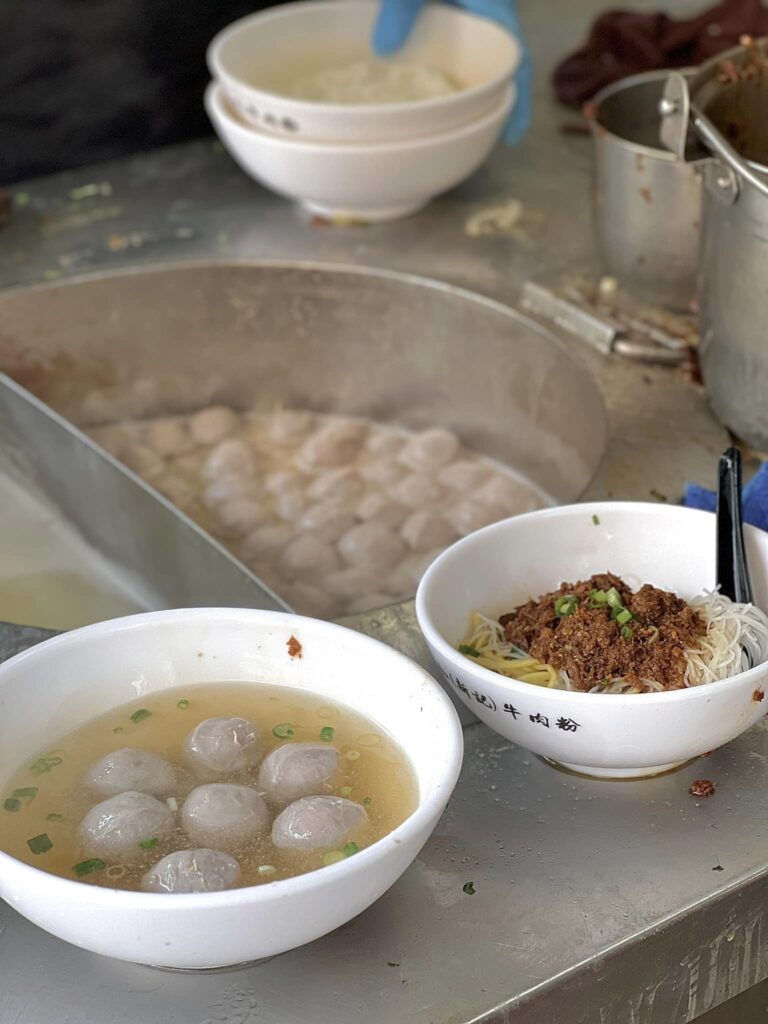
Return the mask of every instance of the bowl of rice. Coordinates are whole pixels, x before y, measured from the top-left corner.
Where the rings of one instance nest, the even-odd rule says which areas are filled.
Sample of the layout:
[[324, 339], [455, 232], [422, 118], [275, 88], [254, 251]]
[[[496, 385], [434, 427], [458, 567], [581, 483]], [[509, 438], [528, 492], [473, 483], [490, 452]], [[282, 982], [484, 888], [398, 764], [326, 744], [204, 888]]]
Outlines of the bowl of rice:
[[422, 579], [415, 602], [419, 625], [448, 685], [483, 722], [508, 739], [568, 769], [597, 777], [639, 777], [666, 772], [730, 741], [757, 722], [768, 709], [768, 533], [746, 526], [745, 539], [755, 603], [735, 604], [716, 590], [714, 514], [659, 504], [605, 502], [544, 509], [493, 524], [457, 542], [434, 561]]
[[427, 4], [405, 46], [389, 59], [375, 57], [371, 41], [379, 6], [375, 0], [311, 0], [281, 5], [238, 20], [217, 35], [208, 48], [208, 63], [213, 79], [221, 84], [227, 101], [239, 119], [258, 130], [287, 138], [333, 143], [397, 142], [443, 133], [483, 118], [502, 102], [521, 57], [520, 44], [507, 30], [488, 20], [444, 4]]

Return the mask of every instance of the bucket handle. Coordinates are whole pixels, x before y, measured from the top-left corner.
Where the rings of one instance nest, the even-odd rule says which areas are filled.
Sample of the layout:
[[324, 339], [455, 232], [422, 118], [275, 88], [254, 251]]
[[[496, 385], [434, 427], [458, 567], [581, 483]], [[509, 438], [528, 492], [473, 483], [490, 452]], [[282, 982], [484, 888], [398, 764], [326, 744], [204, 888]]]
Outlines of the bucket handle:
[[669, 149], [676, 153], [679, 159], [685, 160], [686, 137], [690, 125], [709, 150], [720, 159], [741, 179], [747, 182], [763, 195], [768, 197], [768, 181], [756, 173], [726, 140], [708, 117], [692, 102], [686, 78], [682, 74], [672, 73], [667, 80], [662, 98], [659, 104], [659, 112], [662, 118], [661, 141]]

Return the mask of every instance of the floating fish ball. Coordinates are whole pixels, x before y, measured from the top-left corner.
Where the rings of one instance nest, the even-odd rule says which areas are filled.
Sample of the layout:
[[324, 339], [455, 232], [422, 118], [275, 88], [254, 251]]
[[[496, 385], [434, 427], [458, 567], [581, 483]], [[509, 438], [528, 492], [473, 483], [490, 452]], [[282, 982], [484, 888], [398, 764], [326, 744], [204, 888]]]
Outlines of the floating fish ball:
[[287, 572], [298, 577], [305, 575], [312, 577], [326, 575], [340, 568], [340, 562], [337, 552], [330, 544], [323, 542], [309, 534], [305, 534], [292, 541], [286, 548], [282, 557], [281, 564]]
[[351, 503], [362, 496], [365, 491], [365, 484], [356, 472], [347, 468], [322, 472], [318, 475], [307, 489], [307, 493], [310, 498], [317, 501], [332, 501], [340, 503]]
[[272, 842], [279, 848], [306, 851], [341, 846], [352, 832], [367, 822], [367, 814], [362, 806], [348, 799], [330, 796], [311, 796], [297, 800], [282, 811], [275, 820], [272, 829]]
[[427, 477], [413, 473], [406, 476], [392, 487], [390, 494], [393, 499], [412, 508], [420, 508], [438, 502], [442, 494], [441, 488], [434, 482]]
[[342, 537], [338, 546], [340, 554], [346, 563], [357, 568], [370, 569], [389, 569], [405, 554], [406, 548], [402, 541], [390, 530], [376, 523], [365, 523], [354, 528]]
[[302, 442], [312, 427], [314, 418], [311, 413], [292, 410], [283, 410], [272, 414], [267, 427], [267, 433], [270, 440], [280, 445], [293, 445]]
[[213, 717], [203, 721], [190, 733], [185, 742], [185, 751], [190, 761], [197, 766], [215, 773], [233, 772], [247, 767], [257, 759], [260, 751], [257, 730], [251, 722], [244, 718], [232, 717]]
[[399, 456], [401, 462], [416, 472], [433, 473], [437, 472], [452, 460], [458, 452], [460, 445], [459, 439], [452, 432], [438, 428], [426, 431], [411, 438], [403, 447]]
[[265, 800], [257, 790], [251, 787], [229, 783], [211, 783], [194, 788], [183, 804], [181, 811], [181, 822], [186, 832], [194, 842], [219, 848], [238, 848], [268, 828], [270, 817]]
[[298, 463], [309, 468], [338, 467], [348, 463], [357, 453], [362, 443], [366, 428], [363, 424], [353, 421], [339, 421], [326, 424], [307, 440], [298, 455]]
[[322, 792], [324, 788], [329, 787], [338, 768], [338, 753], [335, 748], [327, 744], [288, 743], [273, 750], [263, 762], [259, 773], [258, 786], [267, 799], [277, 804], [286, 804], [301, 797], [314, 795]]
[[164, 456], [174, 456], [189, 450], [194, 444], [194, 440], [190, 435], [184, 422], [178, 419], [167, 418], [152, 421], [147, 425], [144, 435], [146, 443], [157, 452]]
[[86, 815], [80, 827], [80, 837], [85, 848], [91, 853], [106, 855], [139, 856], [141, 842], [148, 839], [162, 837], [170, 831], [174, 822], [174, 816], [168, 805], [147, 794], [135, 791], [126, 791], [111, 797], [94, 806]]
[[269, 513], [263, 504], [254, 498], [244, 496], [230, 499], [219, 504], [215, 511], [215, 517], [216, 523], [222, 535], [235, 538], [245, 536], [264, 523], [270, 518]]
[[166, 893], [192, 893], [217, 892], [236, 887], [241, 879], [241, 871], [238, 860], [223, 851], [204, 849], [179, 850], [164, 857], [147, 872], [142, 880], [142, 889], [147, 892]]
[[310, 531], [320, 540], [330, 543], [334, 543], [356, 524], [355, 516], [345, 511], [341, 505], [328, 501], [313, 505], [306, 509], [299, 523], [300, 527], [305, 530]]
[[507, 517], [508, 511], [501, 505], [481, 504], [472, 500], [465, 500], [458, 503], [446, 512], [446, 518], [460, 535], [465, 535]]
[[231, 409], [221, 406], [215, 406], [201, 410], [189, 418], [189, 430], [192, 437], [198, 444], [209, 446], [218, 444], [235, 433], [239, 426], [239, 418]]
[[394, 527], [400, 526], [409, 514], [409, 509], [400, 503], [393, 501], [382, 493], [370, 493], [360, 501], [356, 508], [357, 517], [364, 521], [375, 522], [385, 526]]
[[445, 547], [457, 539], [457, 530], [441, 516], [435, 514], [428, 510], [423, 509], [415, 512], [407, 519], [400, 530], [400, 534], [404, 541], [414, 550], [421, 551]]
[[255, 474], [256, 466], [256, 461], [253, 451], [242, 439], [231, 438], [222, 442], [212, 449], [203, 466], [203, 475], [210, 480], [231, 476], [239, 477], [243, 476], [250, 477]]
[[109, 796], [128, 791], [137, 791], [155, 796], [164, 796], [172, 792], [177, 782], [176, 772], [168, 760], [158, 754], [139, 749], [122, 748], [107, 755], [92, 765], [85, 777], [86, 784], [94, 791], [104, 796]]

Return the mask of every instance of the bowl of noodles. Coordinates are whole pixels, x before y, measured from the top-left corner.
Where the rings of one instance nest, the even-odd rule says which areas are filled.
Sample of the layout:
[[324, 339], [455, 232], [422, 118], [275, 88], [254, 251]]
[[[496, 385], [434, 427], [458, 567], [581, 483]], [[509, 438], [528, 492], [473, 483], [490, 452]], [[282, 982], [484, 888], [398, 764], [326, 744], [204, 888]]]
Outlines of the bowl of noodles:
[[733, 740], [768, 711], [768, 533], [746, 526], [745, 541], [754, 592], [754, 604], [736, 604], [718, 592], [715, 579], [715, 517], [712, 513], [656, 504], [605, 502], [546, 509], [498, 522], [459, 541], [437, 558], [423, 577], [415, 600], [419, 625], [448, 685], [483, 722], [505, 737], [573, 771], [600, 777], [641, 777], [667, 771]]

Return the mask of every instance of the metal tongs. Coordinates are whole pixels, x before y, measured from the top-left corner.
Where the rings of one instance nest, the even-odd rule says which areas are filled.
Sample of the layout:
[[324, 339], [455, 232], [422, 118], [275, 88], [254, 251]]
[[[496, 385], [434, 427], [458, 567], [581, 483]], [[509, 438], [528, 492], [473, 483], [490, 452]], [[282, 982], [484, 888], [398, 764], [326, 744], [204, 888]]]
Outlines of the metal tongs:
[[[742, 463], [740, 451], [735, 447], [731, 447], [724, 452], [719, 461], [716, 521], [716, 582], [720, 593], [737, 603], [752, 603], [753, 597], [746, 554], [744, 546], [741, 490], [742, 478]], [[754, 652], [745, 646], [743, 650], [750, 669], [755, 663]]]

